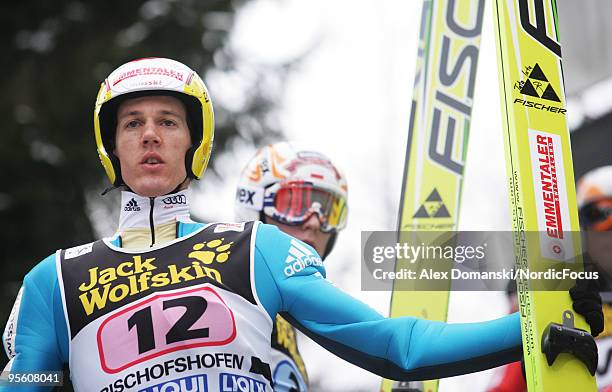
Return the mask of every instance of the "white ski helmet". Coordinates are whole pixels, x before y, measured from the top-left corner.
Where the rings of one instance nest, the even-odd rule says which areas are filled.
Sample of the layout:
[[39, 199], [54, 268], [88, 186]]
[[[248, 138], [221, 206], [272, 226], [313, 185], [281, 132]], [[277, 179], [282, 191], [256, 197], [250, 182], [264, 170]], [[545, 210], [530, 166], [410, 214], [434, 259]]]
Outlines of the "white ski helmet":
[[236, 219], [244, 221], [255, 220], [263, 220], [264, 215], [282, 223], [292, 225], [299, 225], [313, 212], [317, 213], [322, 220], [321, 231], [333, 233], [324, 256], [331, 251], [337, 232], [346, 227], [347, 213], [347, 200], [348, 192], [346, 180], [342, 172], [323, 154], [293, 142], [279, 142], [259, 149], [243, 170], [236, 190], [235, 207]]
[[606, 199], [612, 199], [612, 165], [595, 168], [588, 172], [581, 177], [577, 184], [577, 204], [581, 220], [583, 224], [589, 223], [593, 223], [599, 220], [603, 220], [606, 216], [600, 216], [604, 213], [597, 208], [593, 208], [597, 202]]
[[97, 148], [101, 162], [110, 181], [115, 186], [123, 185], [118, 158], [113, 153], [115, 143], [116, 121], [116, 112], [119, 105], [124, 99], [150, 95], [169, 95], [177, 98], [185, 104], [192, 145], [185, 157], [186, 172], [189, 178], [199, 179], [207, 166], [212, 147], [214, 132], [214, 118], [212, 104], [205, 85], [198, 74], [185, 65], [175, 60], [164, 58], [144, 58], [125, 63], [113, 71], [102, 84], [97, 96], [94, 112], [94, 130]]
[[612, 165], [607, 166], [603, 166], [589, 171], [581, 177], [577, 184], [577, 200], [578, 208], [580, 209], [586, 205], [605, 198], [612, 198]]

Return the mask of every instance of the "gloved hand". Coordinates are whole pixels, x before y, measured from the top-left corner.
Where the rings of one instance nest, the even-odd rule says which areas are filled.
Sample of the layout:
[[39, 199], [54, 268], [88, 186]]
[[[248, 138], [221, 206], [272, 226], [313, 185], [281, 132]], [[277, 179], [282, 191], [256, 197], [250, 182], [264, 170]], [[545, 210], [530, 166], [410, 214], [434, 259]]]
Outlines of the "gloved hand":
[[593, 280], [587, 279], [578, 279], [576, 285], [569, 290], [570, 295], [573, 301], [573, 308], [576, 312], [584, 317], [589, 325], [591, 330], [591, 335], [594, 337], [598, 336], [604, 329], [604, 317], [602, 309], [602, 300], [597, 286]]

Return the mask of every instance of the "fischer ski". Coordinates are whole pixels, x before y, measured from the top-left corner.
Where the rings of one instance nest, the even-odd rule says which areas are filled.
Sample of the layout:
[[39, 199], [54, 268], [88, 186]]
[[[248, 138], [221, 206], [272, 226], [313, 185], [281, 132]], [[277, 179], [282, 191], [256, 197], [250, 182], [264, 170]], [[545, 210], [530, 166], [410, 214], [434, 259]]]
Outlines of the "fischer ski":
[[[456, 230], [458, 220], [464, 169], [466, 156], [483, 17], [485, 4], [484, 0], [424, 0], [422, 9], [416, 72], [414, 86], [398, 222], [399, 239], [413, 231], [434, 231], [447, 232]], [[450, 286], [438, 291], [423, 291], [418, 281], [405, 281], [400, 284], [396, 281], [392, 292], [390, 317], [413, 316], [439, 321], [446, 321]], [[382, 392], [413, 390], [411, 385], [383, 379]], [[430, 392], [437, 392], [439, 380], [430, 380], [419, 384], [417, 388]], [[403, 263], [396, 262], [395, 271], [403, 269]]]
[[[515, 267], [533, 271], [546, 270], [572, 258], [574, 268], [582, 270], [581, 247], [579, 236], [574, 235], [579, 229], [569, 132], [567, 127], [560, 47], [558, 33], [556, 0], [495, 0], [494, 15], [497, 44], [506, 160], [515, 248]], [[535, 290], [535, 282], [520, 277], [517, 282], [527, 384], [529, 391], [597, 391], [593, 375], [597, 358], [587, 358], [579, 348], [595, 344], [588, 332], [588, 326], [582, 317], [573, 315], [571, 299], [566, 291]], [[530, 232], [538, 232], [537, 238], [526, 236]]]

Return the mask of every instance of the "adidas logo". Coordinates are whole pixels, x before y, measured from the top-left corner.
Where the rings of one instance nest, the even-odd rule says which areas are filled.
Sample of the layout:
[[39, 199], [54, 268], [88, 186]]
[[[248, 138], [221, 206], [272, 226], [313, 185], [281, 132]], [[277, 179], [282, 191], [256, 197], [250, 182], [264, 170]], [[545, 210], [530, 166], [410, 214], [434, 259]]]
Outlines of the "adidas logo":
[[137, 202], [133, 197], [125, 206], [124, 209], [124, 211], [140, 211], [141, 209]]
[[450, 217], [450, 213], [445, 206], [436, 188], [435, 187], [422, 205], [421, 205], [412, 218], [446, 218]]
[[322, 260], [316, 252], [314, 253], [302, 243], [292, 238], [291, 243], [285, 262], [286, 264], [284, 270], [285, 275], [288, 277], [292, 276], [306, 268], [312, 266], [322, 266], [323, 264]]
[[561, 102], [560, 98], [545, 75], [538, 63], [532, 68], [528, 67], [525, 71], [530, 73], [525, 81], [517, 82], [515, 88], [519, 89], [521, 94], [556, 102]]

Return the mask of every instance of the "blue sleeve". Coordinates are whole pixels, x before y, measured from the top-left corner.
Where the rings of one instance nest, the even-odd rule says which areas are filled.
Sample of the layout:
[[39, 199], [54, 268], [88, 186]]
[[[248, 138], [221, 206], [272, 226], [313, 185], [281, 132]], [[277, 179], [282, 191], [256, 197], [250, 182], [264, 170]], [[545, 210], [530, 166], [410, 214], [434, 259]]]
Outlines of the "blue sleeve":
[[[62, 370], [63, 364], [68, 362], [68, 336], [56, 269], [55, 254], [45, 259], [35, 267], [26, 275], [10, 316], [3, 335], [3, 340], [5, 351], [10, 360], [4, 371], [19, 372], [46, 371], [57, 371]], [[19, 390], [45, 390], [41, 387], [23, 388]]]
[[515, 314], [487, 322], [456, 324], [434, 322], [413, 317], [385, 318], [368, 306], [346, 294], [325, 279], [325, 272], [320, 258], [311, 247], [279, 231], [276, 227], [262, 224], [258, 228], [255, 253], [255, 279], [258, 297], [272, 318], [279, 313], [312, 339], [335, 354], [360, 367], [387, 378], [398, 380], [421, 380], [448, 377], [482, 370], [520, 359], [522, 353], [519, 315]]

